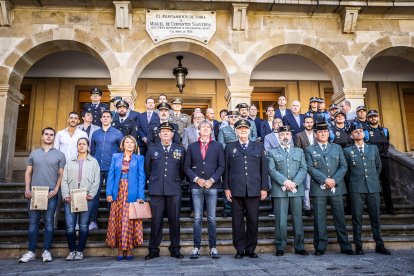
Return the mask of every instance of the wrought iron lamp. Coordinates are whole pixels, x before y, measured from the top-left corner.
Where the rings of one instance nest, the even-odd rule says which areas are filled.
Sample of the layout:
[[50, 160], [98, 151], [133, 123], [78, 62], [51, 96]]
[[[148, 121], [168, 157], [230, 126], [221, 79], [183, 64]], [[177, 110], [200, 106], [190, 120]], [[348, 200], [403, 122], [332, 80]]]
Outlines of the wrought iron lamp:
[[176, 79], [177, 83], [177, 85], [176, 85], [181, 93], [182, 93], [185, 86], [185, 81], [187, 73], [188, 75], [188, 70], [187, 68], [182, 66], [181, 61], [183, 58], [183, 56], [176, 56], [177, 60], [179, 61], [178, 66], [173, 69], [173, 73]]

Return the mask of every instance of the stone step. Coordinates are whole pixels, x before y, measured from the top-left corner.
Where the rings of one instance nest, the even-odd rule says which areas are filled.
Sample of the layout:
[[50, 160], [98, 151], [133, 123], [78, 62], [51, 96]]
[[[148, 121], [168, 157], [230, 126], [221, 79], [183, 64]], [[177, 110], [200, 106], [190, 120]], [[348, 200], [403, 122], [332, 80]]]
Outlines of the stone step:
[[[414, 235], [414, 225], [382, 225], [381, 229], [383, 236], [409, 236]], [[15, 242], [21, 242], [27, 240], [28, 230], [4, 230], [0, 232], [0, 243]], [[107, 229], [97, 229], [99, 230], [94, 230], [89, 233], [89, 241], [104, 241], [106, 236]], [[269, 227], [259, 227], [259, 239], [270, 239], [274, 238], [274, 226]], [[221, 240], [232, 239], [232, 229], [227, 227], [223, 228], [218, 227], [217, 230], [217, 240]], [[186, 228], [182, 227], [180, 232], [181, 239], [184, 241], [193, 239], [193, 231], [192, 227]], [[65, 230], [55, 230], [54, 241], [66, 241]], [[313, 236], [314, 226], [304, 226], [305, 238], [312, 238]], [[371, 231], [371, 225], [363, 225], [362, 230], [362, 236], [372, 236]], [[327, 227], [329, 237], [336, 237], [335, 227], [331, 225]], [[164, 240], [169, 240], [168, 228], [163, 228], [163, 236]], [[144, 228], [144, 238], [145, 240], [149, 239], [150, 228]], [[203, 235], [203, 239], [208, 239], [207, 234], [207, 228], [203, 228], [202, 231]], [[293, 236], [293, 228], [288, 226], [288, 235]], [[347, 224], [347, 230], [349, 234], [352, 233], [352, 226]], [[39, 241], [43, 240], [42, 236], [43, 230], [39, 230]]]
[[[18, 242], [16, 243], [0, 243], [0, 258], [5, 259], [19, 259], [28, 249], [28, 242]], [[116, 256], [118, 250], [107, 247], [104, 241], [95, 242], [89, 240], [84, 251], [84, 255], [88, 257]], [[414, 250], [414, 236], [402, 236], [400, 237], [383, 237], [386, 247], [391, 250]], [[275, 252], [275, 248], [273, 239], [259, 239], [256, 251], [258, 253], [271, 253]], [[66, 257], [69, 252], [68, 247], [66, 242], [53, 242], [51, 252], [53, 257]], [[236, 254], [231, 239], [217, 240], [217, 248], [221, 254]], [[181, 241], [181, 253], [187, 258], [193, 248], [193, 243], [190, 239], [186, 241]], [[148, 254], [148, 240], [144, 240], [144, 243], [139, 247], [133, 250], [133, 254], [138, 257], [142, 257]], [[364, 243], [363, 247], [366, 253], [375, 249], [375, 244], [371, 236], [361, 238]], [[339, 252], [339, 247], [336, 238], [329, 238], [327, 252]], [[310, 253], [314, 253], [313, 238], [305, 238], [304, 242], [305, 248]], [[160, 245], [161, 255], [165, 256], [169, 255], [168, 248], [170, 244], [167, 240]], [[208, 243], [204, 238], [201, 244], [201, 255], [208, 255], [209, 248]], [[288, 238], [288, 245], [286, 249], [286, 253], [293, 253], [293, 239]], [[38, 243], [37, 257], [41, 258], [42, 250], [42, 244]], [[352, 236], [349, 241], [352, 242]]]

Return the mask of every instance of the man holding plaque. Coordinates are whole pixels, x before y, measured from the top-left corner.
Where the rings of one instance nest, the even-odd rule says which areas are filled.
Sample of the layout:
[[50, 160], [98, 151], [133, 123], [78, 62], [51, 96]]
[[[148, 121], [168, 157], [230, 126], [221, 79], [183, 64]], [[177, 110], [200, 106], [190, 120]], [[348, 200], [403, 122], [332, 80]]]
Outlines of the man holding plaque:
[[[29, 216], [29, 251], [25, 253], [19, 261], [19, 263], [26, 263], [36, 259], [36, 251], [40, 218], [43, 212], [43, 219], [45, 224], [44, 233], [44, 241], [43, 243], [44, 251], [42, 255], [43, 262], [48, 262], [52, 261], [51, 253], [49, 252], [53, 238], [54, 228], [54, 215], [58, 200], [58, 192], [62, 181], [63, 171], [66, 161], [65, 155], [61, 152], [53, 147], [55, 135], [55, 129], [48, 127], [42, 130], [42, 146], [31, 153], [28, 159], [25, 175], [25, 198], [29, 199], [36, 198], [36, 192], [32, 193], [32, 187], [44, 187], [48, 188], [49, 192], [45, 201], [30, 205]], [[42, 208], [43, 206], [47, 208]]]

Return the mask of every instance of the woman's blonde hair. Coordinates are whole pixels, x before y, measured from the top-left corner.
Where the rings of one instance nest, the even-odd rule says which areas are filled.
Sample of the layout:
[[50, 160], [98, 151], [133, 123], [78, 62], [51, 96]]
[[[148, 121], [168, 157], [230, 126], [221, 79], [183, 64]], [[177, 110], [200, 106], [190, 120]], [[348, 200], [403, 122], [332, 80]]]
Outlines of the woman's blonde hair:
[[133, 152], [139, 154], [139, 147], [138, 147], [136, 139], [132, 136], [130, 135], [126, 135], [122, 140], [120, 145], [120, 149], [123, 153], [125, 150], [124, 145], [127, 138], [133, 141], [135, 145]]

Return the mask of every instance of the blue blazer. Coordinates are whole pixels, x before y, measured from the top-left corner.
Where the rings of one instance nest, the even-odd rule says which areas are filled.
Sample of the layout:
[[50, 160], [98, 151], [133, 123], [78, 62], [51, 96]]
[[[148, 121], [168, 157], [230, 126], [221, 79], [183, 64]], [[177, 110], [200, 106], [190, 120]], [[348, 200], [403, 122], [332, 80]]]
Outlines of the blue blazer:
[[[128, 202], [134, 202], [140, 199], [145, 200], [145, 186], [146, 180], [144, 168], [144, 157], [140, 155], [133, 154], [130, 163], [128, 174]], [[121, 178], [121, 173], [123, 157], [123, 153], [116, 153], [112, 155], [112, 160], [108, 175], [106, 186], [106, 196], [112, 196], [113, 200], [117, 199], [119, 188], [119, 182]]]
[[294, 117], [293, 113], [291, 113], [286, 115], [283, 118], [283, 124], [285, 125], [289, 125], [291, 129], [293, 137], [295, 137], [297, 136], [295, 135], [304, 130], [304, 126], [303, 126], [305, 115], [303, 114], [299, 114], [300, 124], [301, 125], [298, 125]]
[[260, 132], [259, 130], [261, 139], [262, 143], [265, 139], [266, 135], [268, 135], [268, 134], [273, 132], [272, 128], [269, 125], [267, 120], [262, 120], [261, 124], [260, 125]]
[[[280, 109], [276, 109], [275, 112], [275, 118], [279, 118], [283, 120], [282, 113], [281, 115]], [[290, 109], [286, 109], [285, 114], [286, 117], [287, 115], [292, 113]]]
[[147, 137], [148, 133], [152, 133], [152, 130], [159, 125], [159, 115], [154, 111], [153, 110], [151, 117], [149, 124], [148, 125], [147, 116], [147, 112], [139, 113], [136, 120], [137, 129], [138, 135], [138, 140], [137, 138], [138, 145], [142, 147], [146, 145], [142, 140], [142, 138]]

